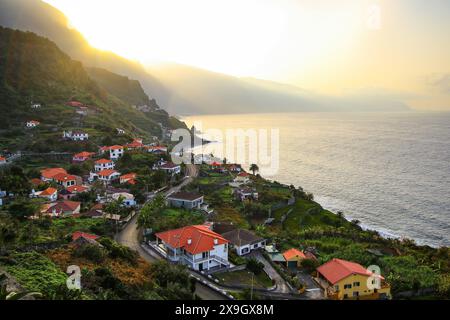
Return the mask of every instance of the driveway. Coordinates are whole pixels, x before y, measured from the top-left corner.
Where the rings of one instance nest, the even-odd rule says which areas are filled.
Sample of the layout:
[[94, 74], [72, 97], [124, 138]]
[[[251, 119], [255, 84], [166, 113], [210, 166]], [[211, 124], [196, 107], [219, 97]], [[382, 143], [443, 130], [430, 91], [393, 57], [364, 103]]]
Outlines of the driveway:
[[305, 296], [309, 299], [317, 300], [318, 299], [323, 299], [323, 295], [322, 290], [319, 286], [313, 279], [311, 275], [302, 270], [297, 273], [297, 277], [300, 281], [306, 285], [306, 289]]
[[277, 286], [277, 289], [273, 291], [275, 292], [282, 293], [293, 293], [287, 283], [272, 266], [264, 257], [261, 252], [258, 251], [254, 251], [249, 254], [249, 256], [255, 259], [264, 264], [264, 271], [268, 274], [270, 278], [274, 280]]

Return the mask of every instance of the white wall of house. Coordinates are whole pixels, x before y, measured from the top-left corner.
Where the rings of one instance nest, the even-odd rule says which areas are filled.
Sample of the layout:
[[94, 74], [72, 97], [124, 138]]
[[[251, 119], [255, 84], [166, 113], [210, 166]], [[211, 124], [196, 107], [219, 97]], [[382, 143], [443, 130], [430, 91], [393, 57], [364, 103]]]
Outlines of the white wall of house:
[[249, 244], [241, 246], [234, 246], [234, 248], [239, 256], [242, 256], [250, 253], [251, 251], [266, 247], [265, 246], [265, 240], [262, 241], [254, 244]]
[[95, 171], [101, 171], [107, 169], [114, 169], [115, 165], [114, 162], [111, 161], [110, 163], [105, 163], [95, 164], [94, 169], [95, 167]]
[[110, 159], [114, 159], [114, 160], [118, 159], [123, 156], [124, 152], [124, 149], [110, 149]]

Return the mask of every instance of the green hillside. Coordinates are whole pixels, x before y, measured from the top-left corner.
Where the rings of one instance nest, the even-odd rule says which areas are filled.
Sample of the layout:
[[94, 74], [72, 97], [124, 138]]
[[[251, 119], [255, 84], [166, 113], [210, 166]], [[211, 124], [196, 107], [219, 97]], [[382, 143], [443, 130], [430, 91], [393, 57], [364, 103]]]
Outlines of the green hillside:
[[[0, 27], [0, 113], [0, 149], [46, 151], [64, 151], [82, 149], [94, 149], [108, 139], [116, 138], [116, 128], [125, 129], [127, 135], [119, 139], [126, 140], [136, 136], [149, 139], [153, 136], [160, 136], [162, 132], [161, 126], [168, 128], [184, 127], [184, 124], [175, 119], [169, 117], [165, 111], [157, 109], [144, 113], [132, 107], [135, 102], [151, 103], [138, 82], [106, 71], [101, 72], [102, 76], [97, 72], [95, 78], [102, 80], [100, 84], [91, 78], [81, 63], [73, 60], [56, 46], [53, 42], [29, 32], [22, 32]], [[89, 144], [85, 145], [62, 142], [61, 136], [64, 130], [83, 130], [90, 134]], [[77, 114], [75, 108], [65, 105], [73, 99], [89, 106], [88, 114], [84, 116]], [[33, 129], [25, 129], [25, 122], [36, 119], [42, 125]], [[41, 108], [35, 110], [30, 107], [32, 102], [42, 104]]]

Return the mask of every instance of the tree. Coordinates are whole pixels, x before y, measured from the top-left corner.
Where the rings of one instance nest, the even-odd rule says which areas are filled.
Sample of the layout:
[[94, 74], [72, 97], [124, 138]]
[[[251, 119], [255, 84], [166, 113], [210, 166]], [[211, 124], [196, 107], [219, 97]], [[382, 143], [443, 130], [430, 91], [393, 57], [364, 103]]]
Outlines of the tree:
[[256, 275], [259, 275], [264, 269], [264, 264], [253, 258], [252, 258], [248, 260], [246, 265], [247, 269]]
[[154, 224], [155, 218], [165, 207], [166, 206], [164, 197], [162, 194], [158, 194], [151, 202], [146, 204], [141, 210], [137, 221], [139, 227], [150, 228]]
[[25, 219], [38, 213], [39, 209], [39, 205], [38, 203], [27, 198], [19, 198], [13, 202], [8, 206], [8, 210], [11, 215], [19, 219]]
[[259, 168], [257, 164], [251, 164], [250, 168], [249, 168], [251, 172], [252, 170], [253, 175], [255, 175], [257, 171], [258, 172], [259, 172]]

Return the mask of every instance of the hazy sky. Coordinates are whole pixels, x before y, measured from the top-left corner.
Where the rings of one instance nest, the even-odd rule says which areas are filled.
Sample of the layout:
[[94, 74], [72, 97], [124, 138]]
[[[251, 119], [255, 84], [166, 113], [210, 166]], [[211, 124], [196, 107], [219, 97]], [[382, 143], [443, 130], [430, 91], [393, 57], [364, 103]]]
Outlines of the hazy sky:
[[377, 92], [403, 100], [413, 107], [432, 109], [450, 109], [450, 0], [222, 0], [45, 0], [68, 15], [72, 25], [82, 32], [93, 46], [113, 51], [123, 56], [147, 63], [170, 61], [237, 76], [247, 76], [288, 83], [321, 93], [342, 94], [358, 92]]

